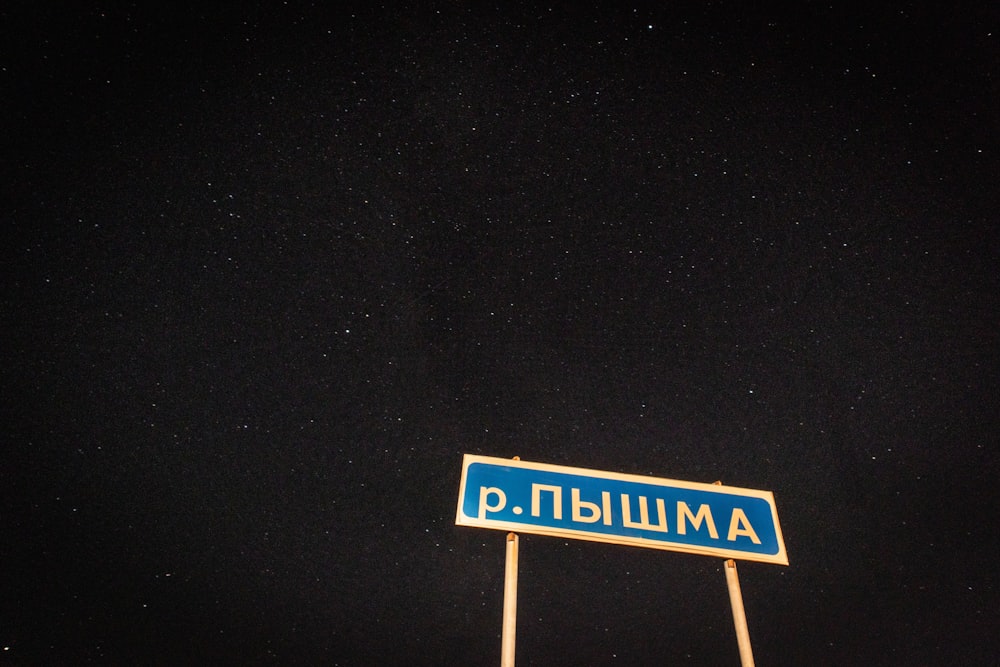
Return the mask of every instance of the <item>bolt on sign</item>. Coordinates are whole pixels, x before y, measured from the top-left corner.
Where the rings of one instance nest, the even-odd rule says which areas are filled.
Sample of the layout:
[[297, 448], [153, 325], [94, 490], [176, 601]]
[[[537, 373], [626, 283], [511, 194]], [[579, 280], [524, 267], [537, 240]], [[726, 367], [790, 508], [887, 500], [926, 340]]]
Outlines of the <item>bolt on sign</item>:
[[456, 524], [461, 525], [594, 541], [787, 565], [788, 561], [772, 492], [718, 485], [593, 470], [468, 454], [464, 455]]

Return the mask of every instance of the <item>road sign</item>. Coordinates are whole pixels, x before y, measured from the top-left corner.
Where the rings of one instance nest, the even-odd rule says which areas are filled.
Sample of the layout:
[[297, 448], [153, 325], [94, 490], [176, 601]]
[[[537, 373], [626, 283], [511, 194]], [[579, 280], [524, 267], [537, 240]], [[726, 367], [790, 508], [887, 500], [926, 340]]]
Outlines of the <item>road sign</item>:
[[603, 542], [788, 565], [772, 492], [625, 474], [466, 454], [463, 460], [456, 525], [469, 526]]

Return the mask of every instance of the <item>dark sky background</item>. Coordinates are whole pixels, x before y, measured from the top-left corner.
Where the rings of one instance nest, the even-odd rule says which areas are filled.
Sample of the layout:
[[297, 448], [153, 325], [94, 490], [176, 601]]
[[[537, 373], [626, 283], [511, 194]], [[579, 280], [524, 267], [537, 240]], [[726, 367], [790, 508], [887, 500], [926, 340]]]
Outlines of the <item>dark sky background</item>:
[[[854, 9], [818, 2], [774, 12], [701, 2], [696, 9], [522, 3], [316, 4], [253, 3], [221, 9], [190, 2], [141, 10], [127, 3], [13, 3], [0, 8], [5, 244], [3, 267], [3, 459], [0, 465], [0, 665], [498, 665], [505, 534], [453, 525], [464, 452], [774, 491], [791, 565], [741, 564], [740, 573], [757, 663], [763, 665], [986, 665], [1000, 654], [998, 434], [1000, 17], [994, 3]], [[721, 559], [526, 535], [521, 538], [518, 665], [731, 665], [739, 662]]]

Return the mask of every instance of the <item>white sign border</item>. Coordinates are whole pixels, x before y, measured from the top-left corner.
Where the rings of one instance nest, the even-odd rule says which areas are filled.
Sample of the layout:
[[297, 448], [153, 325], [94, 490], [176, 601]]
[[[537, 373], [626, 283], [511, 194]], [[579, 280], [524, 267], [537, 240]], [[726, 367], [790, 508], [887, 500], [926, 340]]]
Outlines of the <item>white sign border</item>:
[[[464, 454], [455, 525], [484, 528], [646, 548], [783, 565], [789, 564], [772, 492], [745, 488], [706, 483], [690, 482], [672, 479], [565, 466], [470, 454]], [[468, 467], [476, 462], [492, 465], [576, 475], [598, 479], [607, 479], [673, 488], [680, 488], [718, 494], [727, 494], [761, 499], [769, 504], [779, 550], [774, 554], [764, 554], [723, 548], [660, 542], [639, 537], [610, 535], [579, 530], [552, 527], [523, 523], [480, 518], [466, 515], [462, 508], [465, 496]]]

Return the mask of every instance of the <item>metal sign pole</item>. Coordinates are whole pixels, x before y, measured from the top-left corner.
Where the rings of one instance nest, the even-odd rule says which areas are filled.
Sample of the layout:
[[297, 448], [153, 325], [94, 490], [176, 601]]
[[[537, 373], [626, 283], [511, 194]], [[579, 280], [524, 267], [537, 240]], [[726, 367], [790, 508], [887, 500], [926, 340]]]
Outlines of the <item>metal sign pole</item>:
[[517, 580], [517, 565], [519, 536], [513, 532], [509, 532], [506, 539], [506, 557], [503, 606], [502, 635], [501, 667], [514, 667], [515, 651]]
[[[505, 572], [502, 628], [501, 667], [514, 667], [515, 653], [516, 621], [518, 559], [519, 536], [514, 532], [508, 532], [506, 540]], [[514, 456], [512, 460], [519, 461], [520, 456]]]
[[[735, 629], [737, 637], [741, 662], [741, 667], [754, 667], [754, 661], [740, 585], [735, 560], [728, 558], [725, 562], [725, 570]], [[716, 480], [713, 485], [722, 485], [721, 480]]]
[[735, 628], [737, 636], [742, 667], [754, 667], [754, 661], [747, 623], [736, 565], [734, 559], [727, 559], [725, 563], [725, 569]]

